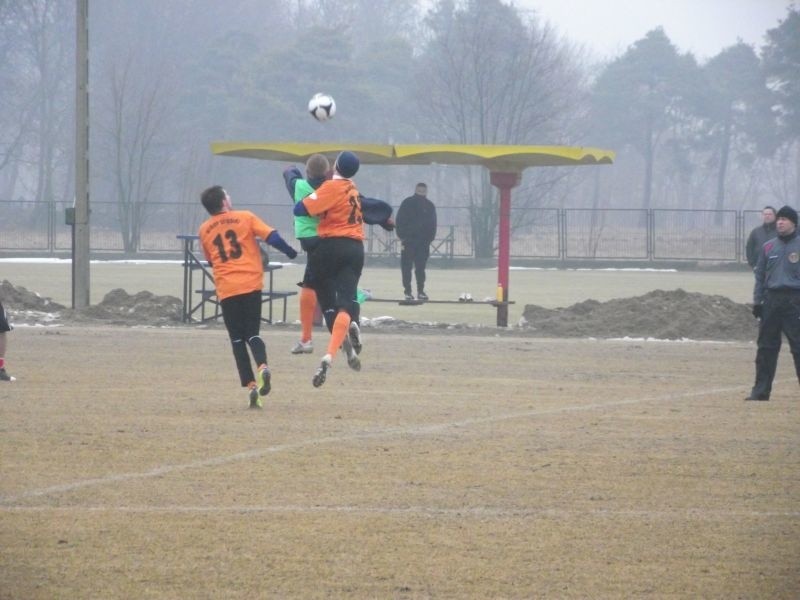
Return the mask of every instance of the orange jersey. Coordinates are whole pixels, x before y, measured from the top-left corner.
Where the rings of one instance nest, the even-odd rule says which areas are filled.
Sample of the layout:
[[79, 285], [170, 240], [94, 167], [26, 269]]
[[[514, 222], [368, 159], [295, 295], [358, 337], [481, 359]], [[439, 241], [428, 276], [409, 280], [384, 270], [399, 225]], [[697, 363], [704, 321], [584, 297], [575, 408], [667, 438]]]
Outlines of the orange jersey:
[[352, 181], [348, 179], [336, 178], [324, 182], [314, 193], [302, 200], [306, 209], [310, 215], [315, 216], [320, 215], [320, 220], [317, 232], [320, 237], [343, 237], [364, 240], [363, 218], [359, 193]]
[[206, 258], [212, 264], [217, 295], [220, 300], [233, 296], [263, 289], [263, 268], [261, 256], [256, 236], [264, 240], [275, 230], [250, 211], [229, 211], [213, 215], [200, 226], [199, 233], [200, 243]]

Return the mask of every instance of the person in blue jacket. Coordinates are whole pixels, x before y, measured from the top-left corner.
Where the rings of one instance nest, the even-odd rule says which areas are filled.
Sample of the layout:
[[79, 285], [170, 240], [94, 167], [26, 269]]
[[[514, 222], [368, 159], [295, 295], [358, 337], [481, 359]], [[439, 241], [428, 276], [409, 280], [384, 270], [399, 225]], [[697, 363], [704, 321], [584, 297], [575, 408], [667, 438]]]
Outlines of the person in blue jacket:
[[762, 247], [756, 264], [753, 315], [760, 320], [757, 344], [755, 384], [746, 400], [757, 401], [769, 400], [775, 375], [783, 334], [788, 339], [798, 379], [800, 383], [800, 237], [797, 230], [798, 214], [791, 206], [784, 206], [776, 214], [776, 228], [777, 236], [765, 243]]

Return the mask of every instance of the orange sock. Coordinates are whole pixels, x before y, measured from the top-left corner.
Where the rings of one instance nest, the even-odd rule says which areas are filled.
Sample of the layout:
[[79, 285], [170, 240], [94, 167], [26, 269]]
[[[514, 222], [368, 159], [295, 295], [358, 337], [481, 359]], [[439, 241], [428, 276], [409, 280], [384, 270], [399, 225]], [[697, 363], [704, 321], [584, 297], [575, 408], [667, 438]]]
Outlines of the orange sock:
[[349, 313], [344, 310], [340, 310], [338, 313], [334, 322], [328, 347], [327, 353], [334, 357], [342, 344], [348, 331], [351, 320]]
[[317, 301], [315, 291], [310, 288], [302, 287], [299, 296], [300, 310], [301, 332], [301, 341], [306, 342], [310, 341], [312, 337], [313, 319]]

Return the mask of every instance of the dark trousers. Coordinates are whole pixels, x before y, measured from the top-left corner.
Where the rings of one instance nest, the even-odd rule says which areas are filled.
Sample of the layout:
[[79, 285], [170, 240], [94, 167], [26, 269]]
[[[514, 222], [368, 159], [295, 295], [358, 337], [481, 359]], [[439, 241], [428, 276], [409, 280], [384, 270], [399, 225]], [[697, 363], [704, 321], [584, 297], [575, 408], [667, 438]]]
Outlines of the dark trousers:
[[341, 309], [348, 311], [352, 319], [358, 321], [358, 315], [355, 311], [357, 289], [364, 263], [364, 251], [362, 241], [350, 238], [321, 238], [317, 248], [308, 256], [314, 276], [317, 299], [328, 329], [331, 330], [337, 312]]
[[760, 398], [769, 398], [771, 392], [782, 342], [783, 334], [787, 338], [793, 358], [798, 381], [800, 383], [800, 293], [792, 291], [772, 291], [767, 292], [762, 315], [757, 343], [758, 348], [756, 356], [756, 380], [751, 395]]
[[7, 319], [7, 314], [6, 316], [5, 309], [0, 301], [0, 333], [11, 331], [11, 327]]
[[243, 387], [254, 381], [255, 377], [248, 352], [248, 346], [256, 365], [267, 364], [267, 353], [265, 344], [260, 336], [261, 310], [262, 306], [260, 289], [249, 293], [233, 296], [225, 299], [220, 302], [224, 322], [230, 338], [232, 349], [241, 383]]
[[305, 238], [300, 238], [299, 240], [301, 247], [307, 254], [307, 262], [302, 281], [298, 285], [301, 287], [306, 287], [314, 289], [314, 280], [312, 268], [313, 266], [310, 256], [314, 250], [318, 247], [320, 239], [317, 235], [313, 237]]
[[412, 268], [415, 275], [418, 293], [424, 291], [426, 276], [425, 270], [430, 252], [430, 243], [421, 241], [410, 240], [402, 241], [401, 256], [401, 269], [403, 289], [406, 294], [411, 294], [412, 290]]

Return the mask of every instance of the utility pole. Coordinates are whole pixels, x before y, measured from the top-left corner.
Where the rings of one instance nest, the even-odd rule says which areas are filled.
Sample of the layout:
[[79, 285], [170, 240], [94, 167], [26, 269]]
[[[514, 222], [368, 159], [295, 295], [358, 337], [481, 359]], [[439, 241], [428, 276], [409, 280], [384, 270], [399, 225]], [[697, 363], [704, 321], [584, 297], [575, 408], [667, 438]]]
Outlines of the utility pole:
[[88, 0], [76, 0], [76, 88], [75, 189], [75, 198], [72, 228], [72, 309], [87, 308], [90, 304], [90, 268], [89, 189], [89, 107], [88, 54]]

